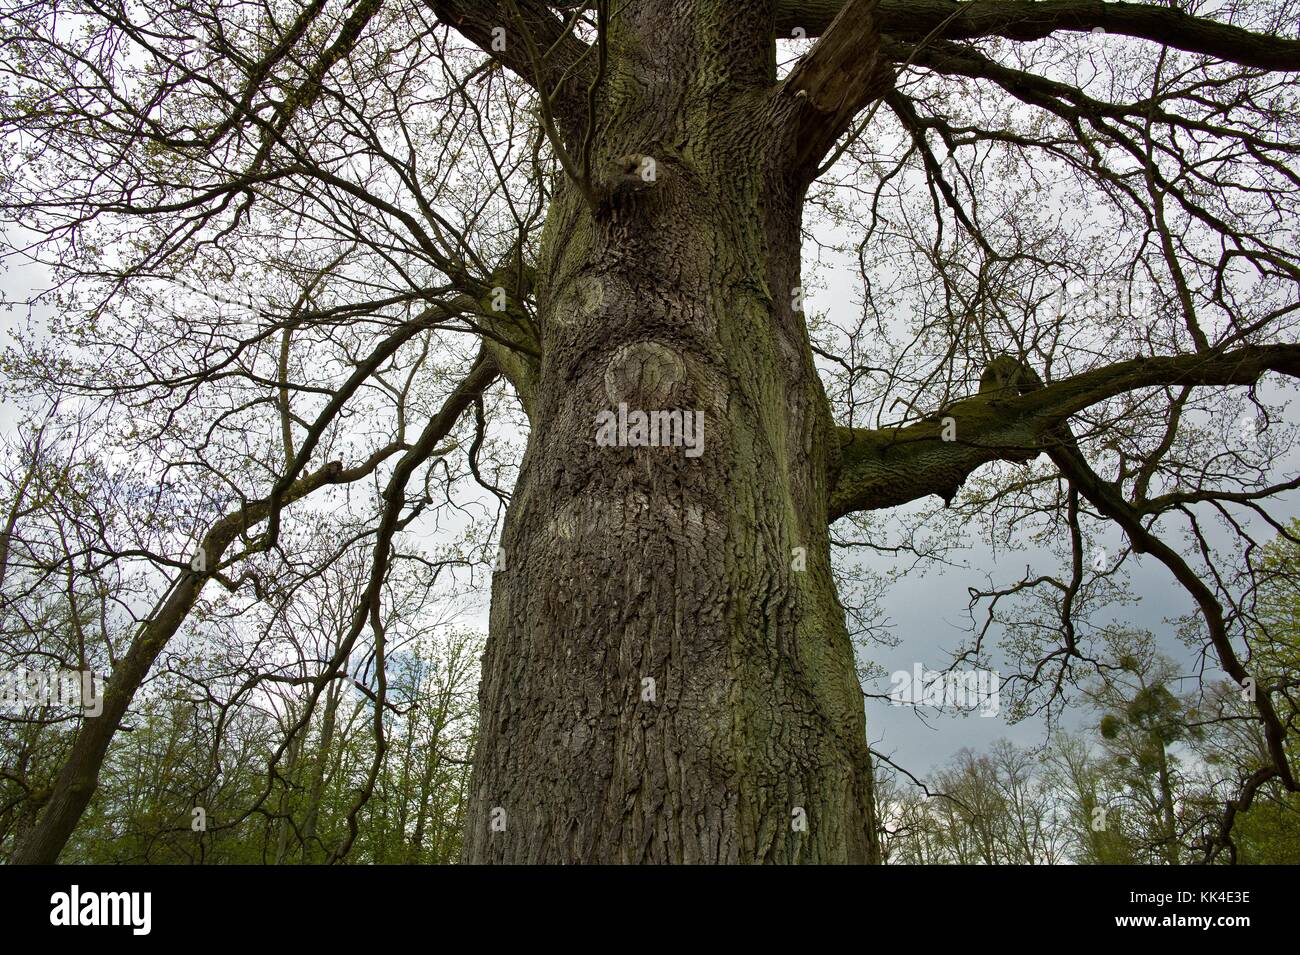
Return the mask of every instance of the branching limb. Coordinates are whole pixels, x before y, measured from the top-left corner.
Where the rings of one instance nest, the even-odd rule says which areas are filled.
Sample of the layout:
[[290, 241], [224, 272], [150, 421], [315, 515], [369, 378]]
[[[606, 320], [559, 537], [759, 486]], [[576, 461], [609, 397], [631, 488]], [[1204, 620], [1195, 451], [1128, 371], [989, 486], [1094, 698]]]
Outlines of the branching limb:
[[1026, 461], [1045, 450], [1044, 441], [1071, 416], [1101, 401], [1136, 389], [1166, 385], [1176, 386], [1253, 385], [1267, 370], [1300, 377], [1300, 344], [1248, 346], [1226, 352], [1128, 360], [1067, 378], [1024, 394], [1008, 394], [1005, 390], [985, 393], [959, 402], [906, 427], [877, 429], [839, 428], [841, 454], [832, 477], [833, 491], [829, 516], [832, 521], [854, 511], [894, 507], [934, 493], [950, 500], [973, 470], [995, 460]]
[[[1257, 33], [1211, 19], [1193, 16], [1168, 6], [1143, 3], [1108, 3], [1095, 0], [984, 0], [962, 3], [952, 0], [880, 0], [877, 17], [880, 32], [901, 39], [921, 38], [947, 19], [952, 18], [940, 33], [946, 39], [997, 37], [1023, 41], [1039, 40], [1059, 31], [1085, 32], [1099, 29], [1260, 69], [1292, 71], [1300, 70], [1300, 40]], [[777, 0], [776, 27], [778, 35], [787, 37], [795, 26], [802, 27], [808, 37], [830, 32], [835, 16], [845, 4], [831, 0]]]
[[892, 86], [893, 72], [880, 53], [880, 32], [876, 14], [878, 0], [849, 0], [807, 56], [802, 59], [777, 90], [777, 102], [793, 102], [793, 115], [788, 124], [795, 168], [801, 170], [815, 169], [824, 155], [850, 126], [856, 114]]

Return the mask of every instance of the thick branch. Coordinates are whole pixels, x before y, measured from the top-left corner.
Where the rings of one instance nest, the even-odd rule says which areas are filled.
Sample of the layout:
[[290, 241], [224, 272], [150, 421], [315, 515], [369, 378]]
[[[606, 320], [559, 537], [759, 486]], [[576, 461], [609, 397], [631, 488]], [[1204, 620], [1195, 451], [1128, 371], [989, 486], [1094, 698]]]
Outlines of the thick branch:
[[879, 0], [849, 0], [811, 51], [794, 68], [778, 90], [778, 102], [793, 102], [794, 113], [787, 129], [792, 134], [795, 168], [806, 169], [814, 166], [848, 128], [856, 114], [891, 86], [893, 74], [879, 52], [881, 40], [876, 13]]
[[995, 460], [1026, 461], [1042, 452], [1053, 432], [1071, 416], [1110, 397], [1145, 387], [1252, 385], [1268, 370], [1300, 377], [1300, 344], [1248, 346], [1229, 352], [1132, 359], [1071, 377], [1021, 395], [1009, 390], [986, 392], [957, 403], [913, 425], [899, 428], [872, 429], [839, 428], [841, 455], [832, 477], [831, 522], [854, 511], [894, 507], [935, 493], [950, 501], [973, 470]]
[[[957, 13], [938, 35], [949, 40], [997, 36], [1023, 41], [1040, 39], [1058, 31], [1090, 31], [1098, 27], [1109, 33], [1127, 35], [1251, 67], [1289, 71], [1300, 70], [1300, 40], [1261, 34], [1155, 4], [1107, 3], [1096, 0], [981, 0], [964, 6], [954, 0], [880, 0], [877, 16], [881, 32], [900, 39], [920, 39]], [[777, 0], [776, 28], [778, 36], [790, 36], [794, 27], [801, 27], [811, 37], [827, 31], [842, 3], [834, 0]]]

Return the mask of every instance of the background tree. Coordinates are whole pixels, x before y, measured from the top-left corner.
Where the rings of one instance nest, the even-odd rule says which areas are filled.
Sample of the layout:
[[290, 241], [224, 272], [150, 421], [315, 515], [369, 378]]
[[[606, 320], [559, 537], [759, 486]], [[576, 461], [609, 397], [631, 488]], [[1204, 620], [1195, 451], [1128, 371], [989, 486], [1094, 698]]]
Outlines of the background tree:
[[1093, 698], [1103, 714], [1098, 728], [1112, 764], [1112, 771], [1123, 783], [1124, 802], [1129, 808], [1127, 823], [1139, 826], [1138, 843], [1162, 855], [1167, 864], [1178, 865], [1183, 829], [1180, 820], [1184, 783], [1176, 747], [1195, 733], [1195, 716], [1187, 701], [1179, 699], [1168, 687], [1175, 677], [1171, 663], [1157, 656], [1126, 653], [1120, 657], [1120, 671], [1096, 689]]
[[1090, 735], [1060, 734], [1051, 744], [1046, 773], [1048, 785], [1057, 798], [1064, 839], [1071, 848], [1070, 857], [1077, 864], [1121, 865], [1138, 864], [1138, 849], [1130, 832], [1128, 816], [1120, 798], [1122, 782], [1110, 774]]
[[1300, 526], [1294, 520], [1259, 552], [1251, 566], [1259, 581], [1251, 614], [1249, 640], [1254, 686], [1243, 690], [1225, 682], [1212, 686], [1204, 722], [1209, 776], [1204, 802], [1212, 806], [1229, 793], [1229, 817], [1207, 822], [1204, 844], [1209, 859], [1256, 864], [1288, 864], [1299, 858], [1300, 810], [1295, 793], [1280, 785], [1273, 769], [1267, 743], [1251, 716], [1250, 699], [1253, 692], [1275, 693], [1280, 700], [1279, 713], [1287, 728], [1286, 751], [1294, 766], [1298, 729], [1296, 691], [1300, 668], [1300, 617], [1297, 613], [1300, 590], [1300, 548], [1296, 543]]

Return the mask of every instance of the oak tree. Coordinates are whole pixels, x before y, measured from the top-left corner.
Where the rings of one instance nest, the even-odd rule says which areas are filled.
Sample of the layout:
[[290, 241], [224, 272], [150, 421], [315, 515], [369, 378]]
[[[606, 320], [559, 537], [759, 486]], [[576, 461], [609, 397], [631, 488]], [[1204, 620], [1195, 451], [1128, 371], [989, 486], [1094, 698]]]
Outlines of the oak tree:
[[[463, 858], [473, 862], [871, 862], [881, 856], [862, 694], [832, 546], [885, 546], [880, 512], [944, 501], [953, 520], [1033, 523], [1063, 549], [1064, 565], [988, 591], [995, 605], [1041, 595], [1050, 625], [1021, 633], [1020, 703], [1031, 708], [1104, 665], [1082, 607], [1120, 565], [1091, 545], [1104, 526], [1123, 536], [1119, 564], [1140, 555], [1160, 565], [1195, 604], [1194, 631], [1216, 668], [1245, 685], [1241, 604], [1250, 581], [1226, 569], [1203, 522], [1221, 515], [1234, 553], [1249, 549], [1275, 498], [1300, 484], [1283, 475], [1287, 434], [1270, 403], [1300, 372], [1297, 229], [1300, 43], [1295, 1], [1114, 3], [1097, 0], [354, 0], [8, 1], [3, 19], [4, 213], [12, 249], [49, 270], [47, 335], [21, 337], [6, 359], [18, 393], [85, 417], [148, 468], [231, 500], [207, 522], [131, 542], [113, 526], [76, 552], [83, 570], [143, 559], [168, 583], [116, 653], [102, 718], [87, 719], [13, 861], [54, 861], [93, 794], [105, 755], [136, 692], [208, 587], [265, 598], [259, 554], [295, 563], [294, 516], [307, 501], [343, 486], [368, 495], [369, 579], [332, 656], [311, 673], [302, 726], [352, 653], [365, 644], [384, 672], [384, 586], [414, 515], [471, 482], [506, 508], [494, 573]], [[1268, 778], [1296, 789], [1272, 683], [1252, 700], [1269, 755]], [[812, 308], [833, 256], [854, 268], [856, 299]], [[527, 448], [515, 459], [491, 428], [521, 408]]]

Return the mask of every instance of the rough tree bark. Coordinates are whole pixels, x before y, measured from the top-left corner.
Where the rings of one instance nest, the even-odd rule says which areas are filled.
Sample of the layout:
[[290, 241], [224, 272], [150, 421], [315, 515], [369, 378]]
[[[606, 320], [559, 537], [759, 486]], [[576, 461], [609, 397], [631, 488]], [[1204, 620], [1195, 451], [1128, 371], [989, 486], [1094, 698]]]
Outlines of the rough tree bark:
[[[533, 429], [502, 539], [504, 561], [495, 578], [465, 856], [471, 862], [867, 862], [878, 860], [863, 704], [851, 644], [832, 582], [828, 534], [831, 462], [839, 447], [800, 311], [800, 217], [809, 139], [796, 134], [807, 97], [791, 87], [773, 98], [772, 20], [761, 4], [620, 4], [607, 36], [608, 64], [597, 105], [590, 190], [564, 187], [550, 213], [536, 280], [544, 355], [527, 395]], [[633, 411], [681, 409], [702, 417], [703, 453], [692, 457], [681, 447], [605, 447], [596, 442], [597, 415], [622, 405]]]

